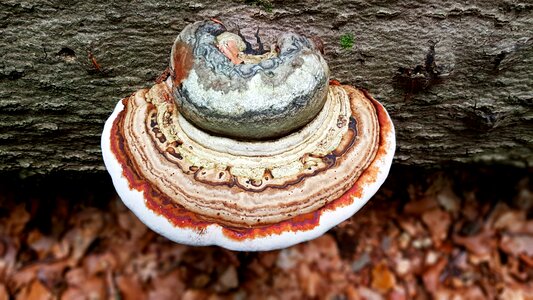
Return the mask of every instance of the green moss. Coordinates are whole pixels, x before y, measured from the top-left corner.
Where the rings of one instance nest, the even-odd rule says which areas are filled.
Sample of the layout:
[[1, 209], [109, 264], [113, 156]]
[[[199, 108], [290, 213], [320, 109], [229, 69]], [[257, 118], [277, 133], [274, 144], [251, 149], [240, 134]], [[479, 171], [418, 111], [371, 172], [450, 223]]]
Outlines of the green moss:
[[355, 41], [355, 39], [352, 33], [345, 33], [347, 34], [343, 34], [340, 38], [340, 46], [344, 49], [352, 49]]
[[254, 5], [260, 7], [267, 12], [272, 12], [273, 8], [273, 4], [268, 0], [244, 0], [244, 3], [250, 5]]

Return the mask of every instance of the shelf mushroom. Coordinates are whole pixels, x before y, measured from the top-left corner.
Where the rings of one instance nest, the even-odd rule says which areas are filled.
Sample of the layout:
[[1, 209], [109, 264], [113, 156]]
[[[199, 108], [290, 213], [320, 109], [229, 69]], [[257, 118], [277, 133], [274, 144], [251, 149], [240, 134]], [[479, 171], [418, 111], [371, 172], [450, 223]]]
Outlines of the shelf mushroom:
[[147, 89], [143, 89], [120, 101], [105, 125], [102, 137], [103, 158], [120, 198], [148, 227], [175, 242], [193, 245], [218, 245], [229, 249], [245, 251], [259, 251], [283, 248], [317, 237], [351, 216], [363, 206], [382, 184], [388, 174], [395, 149], [394, 127], [384, 107], [364, 91], [329, 80], [329, 69], [314, 41], [293, 33], [281, 34], [269, 49], [264, 49], [258, 37], [259, 49], [253, 49], [240, 33], [231, 33], [220, 22], [202, 21], [187, 26], [177, 38], [172, 48], [169, 78]]

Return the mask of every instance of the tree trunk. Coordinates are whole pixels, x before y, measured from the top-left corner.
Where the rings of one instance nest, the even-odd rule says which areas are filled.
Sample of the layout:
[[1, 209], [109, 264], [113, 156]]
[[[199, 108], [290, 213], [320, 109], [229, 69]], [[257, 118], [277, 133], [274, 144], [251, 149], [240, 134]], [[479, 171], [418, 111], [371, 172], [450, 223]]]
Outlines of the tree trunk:
[[246, 36], [252, 36], [258, 26], [266, 36], [270, 29], [292, 30], [321, 38], [325, 42], [326, 57], [334, 79], [366, 89], [386, 106], [396, 125], [398, 144], [395, 163], [405, 165], [438, 165], [449, 161], [467, 163], [483, 161], [528, 166], [533, 165], [533, 4], [529, 1], [470, 1], [418, 1], [288, 1], [118, 1], [97, 3], [93, 1], [40, 1], [0, 0], [0, 172], [12, 171], [30, 174], [57, 171], [100, 171], [104, 169], [100, 152], [100, 135], [104, 122], [119, 99], [141, 88], [149, 87], [167, 66], [171, 46], [175, 37], [188, 23], [214, 17], [228, 24], [232, 22], [240, 26]]

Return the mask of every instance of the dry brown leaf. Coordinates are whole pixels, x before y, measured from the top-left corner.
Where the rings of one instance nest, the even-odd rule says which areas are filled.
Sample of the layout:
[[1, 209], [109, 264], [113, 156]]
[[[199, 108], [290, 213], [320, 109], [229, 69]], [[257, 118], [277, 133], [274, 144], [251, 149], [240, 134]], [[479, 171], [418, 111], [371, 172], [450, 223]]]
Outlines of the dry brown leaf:
[[160, 300], [170, 299], [168, 300], [176, 299], [178, 295], [182, 295], [184, 292], [186, 287], [182, 280], [179, 270], [176, 270], [158, 278], [154, 279], [152, 283], [153, 289], [148, 292], [148, 299]]
[[512, 232], [518, 232], [523, 226], [523, 224], [526, 220], [526, 211], [510, 210], [499, 216], [496, 220], [493, 225], [494, 228], [500, 230], [504, 230]]
[[440, 276], [445, 267], [447, 263], [447, 261], [445, 258], [441, 258], [437, 263], [433, 265], [426, 269], [422, 276], [423, 281], [426, 288], [430, 293], [436, 293], [440, 285]]
[[506, 285], [502, 290], [499, 296], [500, 299], [522, 299], [529, 300], [533, 299], [533, 286], [530, 284], [525, 284], [513, 283], [515, 284]]
[[141, 281], [145, 282], [153, 278], [157, 277], [158, 273], [158, 267], [157, 265], [158, 261], [156, 253], [149, 253], [145, 255], [140, 255], [135, 257], [130, 261], [131, 273], [134, 273], [138, 274]]
[[83, 261], [83, 265], [85, 269], [89, 276], [91, 276], [101, 272], [104, 272], [109, 270], [114, 271], [116, 268], [118, 263], [116, 258], [114, 254], [109, 251], [103, 253], [93, 254], [86, 255]]
[[71, 248], [70, 256], [73, 261], [77, 263], [83, 256], [90, 245], [99, 235], [104, 227], [103, 215], [94, 209], [89, 209], [77, 214], [73, 219], [75, 223], [73, 228], [66, 233], [63, 239]]
[[399, 218], [397, 221], [401, 228], [411, 237], [418, 237], [424, 234], [426, 231], [421, 223], [418, 218], [406, 217], [402, 218]]
[[2, 248], [2, 252], [0, 255], [0, 282], [7, 282], [8, 278], [7, 277], [12, 275], [15, 271], [17, 263], [17, 256], [18, 250], [15, 244], [14, 240], [8, 237], [3, 237], [5, 238], [0, 238], [0, 244]]
[[528, 234], [533, 235], [533, 220], [526, 220], [526, 211], [511, 210], [503, 214], [496, 220], [494, 224], [494, 228], [500, 230], [510, 233], [519, 234]]
[[402, 257], [400, 256], [399, 256], [394, 259], [395, 265], [395, 269], [396, 273], [400, 276], [404, 276], [408, 274], [412, 271], [412, 265], [410, 260]]
[[20, 235], [29, 220], [30, 220], [31, 216], [26, 209], [25, 204], [19, 204], [10, 210], [9, 218], [5, 222], [5, 234], [9, 236], [16, 237]]
[[258, 257], [259, 261], [264, 267], [269, 268], [273, 267], [276, 262], [277, 259], [279, 254], [279, 251], [270, 251], [266, 252], [262, 252], [258, 254]]
[[421, 199], [420, 200], [408, 202], [404, 207], [404, 213], [410, 214], [419, 215], [427, 211], [438, 207], [438, 203], [436, 199], [432, 197], [425, 197]]
[[[143, 300], [147, 298], [147, 296], [143, 287], [139, 280], [135, 274], [129, 274], [127, 275], [121, 275], [116, 277], [115, 280], [119, 290], [122, 299], [127, 300]], [[179, 289], [176, 290], [179, 291]]]
[[4, 284], [2, 283], [0, 283], [0, 300], [9, 300], [9, 295], [7, 290]]
[[237, 271], [234, 265], [229, 265], [220, 275], [215, 285], [215, 291], [220, 292], [226, 292], [237, 287], [238, 287], [239, 283]]
[[388, 297], [388, 300], [406, 300], [408, 299], [404, 288], [400, 286], [397, 286], [393, 288]]
[[103, 276], [93, 276], [88, 278], [87, 278], [83, 285], [80, 286], [84, 293], [88, 299], [106, 299], [107, 295], [107, 288], [106, 281]]
[[439, 203], [446, 211], [451, 213], [454, 214], [458, 213], [461, 207], [461, 200], [455, 193], [452, 188], [452, 184], [448, 180], [448, 183], [444, 186], [442, 188], [439, 192], [437, 192], [436, 198]]
[[390, 271], [385, 262], [381, 262], [375, 266], [372, 270], [372, 281], [371, 285], [373, 289], [380, 291], [382, 293], [386, 293], [396, 285], [396, 279], [393, 273]]
[[33, 251], [34, 250], [37, 254], [39, 260], [43, 259], [49, 256], [52, 251], [53, 247], [57, 241], [50, 237], [44, 236], [42, 234], [39, 230], [35, 229], [30, 231], [27, 238], [27, 243]]
[[68, 287], [61, 295], [60, 299], [63, 300], [84, 300], [86, 299], [86, 295], [82, 289], [75, 287]]
[[528, 256], [533, 258], [533, 236], [525, 235], [511, 235], [505, 234], [501, 239], [500, 244], [500, 248], [507, 253], [511, 255], [518, 256], [521, 254], [524, 254]]
[[11, 291], [17, 291], [22, 288], [29, 285], [36, 277], [39, 266], [36, 264], [29, 266], [17, 271], [9, 277], [8, 285], [9, 285]]
[[302, 258], [302, 255], [298, 247], [292, 247], [281, 250], [279, 253], [278, 258], [276, 262], [277, 267], [283, 270], [287, 271], [295, 267], [300, 259]]
[[465, 236], [453, 235], [453, 241], [457, 244], [463, 246], [470, 252], [476, 255], [481, 258], [486, 258], [491, 255], [495, 251], [497, 243], [494, 237], [494, 231], [490, 229], [484, 229], [479, 233], [475, 235], [471, 236]]
[[522, 253], [522, 254], [519, 255], [519, 256], [523, 262], [524, 262], [531, 268], [533, 268], [533, 257]]
[[358, 293], [361, 297], [362, 299], [369, 300], [380, 300], [384, 299], [382, 295], [375, 291], [371, 289], [364, 287], [359, 287], [358, 289]]
[[531, 210], [533, 207], [533, 191], [531, 183], [531, 176], [527, 176], [519, 181], [516, 187], [517, 189], [517, 194], [513, 202], [521, 209], [525, 211]]
[[472, 286], [465, 288], [457, 289], [453, 289], [439, 288], [434, 294], [434, 299], [446, 299], [459, 300], [463, 299], [474, 300], [484, 300], [488, 298], [483, 292], [481, 288], [477, 286]]
[[257, 276], [257, 278], [262, 278], [269, 275], [272, 270], [268, 270], [262, 265], [260, 263], [258, 259], [253, 259], [247, 266], [247, 270], [251, 272], [252, 273], [248, 276]]
[[359, 294], [356, 288], [352, 285], [348, 285], [344, 290], [344, 294], [348, 300], [360, 300], [362, 299]]
[[448, 231], [451, 223], [451, 219], [450, 214], [441, 209], [431, 209], [422, 213], [422, 219], [430, 231], [433, 242], [437, 247], [440, 246], [441, 242], [446, 239], [448, 235]]
[[133, 213], [129, 211], [125, 211], [118, 214], [118, 223], [121, 228], [125, 231], [129, 233], [130, 239], [136, 240], [143, 236], [148, 230], [145, 224], [142, 223]]
[[82, 286], [84, 283], [87, 277], [87, 275], [84, 269], [80, 267], [76, 267], [67, 271], [65, 275], [65, 279], [68, 285], [71, 286]]
[[324, 292], [322, 290], [322, 286], [323, 280], [319, 274], [315, 272], [311, 272], [307, 277], [307, 279], [304, 286], [303, 286], [305, 293], [305, 295], [309, 297], [310, 298], [314, 298], [318, 296], [320, 292]]
[[183, 294], [182, 299], [183, 300], [206, 300], [210, 298], [208, 293], [203, 291], [198, 290], [194, 290], [190, 289], [192, 290], [188, 290]]
[[468, 220], [475, 220], [479, 218], [481, 212], [480, 209], [480, 205], [476, 197], [476, 195], [474, 191], [469, 191], [464, 193], [464, 201], [461, 210], [461, 214]]
[[318, 269], [321, 273], [326, 274], [339, 269], [343, 263], [340, 258], [339, 251], [337, 243], [334, 238], [330, 234], [326, 234], [317, 239], [314, 240], [310, 243], [316, 248], [312, 249], [311, 247], [307, 249], [309, 250], [304, 252], [304, 256], [306, 257], [310, 256], [308, 252], [313, 252], [319, 255], [313, 261], [316, 265]]
[[17, 295], [16, 299], [27, 300], [49, 300], [53, 299], [53, 294], [38, 280], [34, 280], [28, 285], [26, 285], [24, 289], [18, 294]]
[[505, 284], [516, 283], [518, 279], [518, 281], [524, 281], [528, 280], [529, 276], [527, 269], [525, 271], [519, 258], [512, 256], [507, 256], [507, 263], [502, 267], [503, 271], [502, 274]]
[[32, 281], [37, 278], [49, 287], [53, 287], [58, 283], [63, 280], [63, 274], [65, 269], [70, 266], [69, 261], [67, 260], [56, 260], [58, 261], [44, 262], [38, 262], [23, 268], [19, 270], [12, 275], [10, 279], [10, 288], [14, 290], [18, 290], [18, 289], [28, 285]]

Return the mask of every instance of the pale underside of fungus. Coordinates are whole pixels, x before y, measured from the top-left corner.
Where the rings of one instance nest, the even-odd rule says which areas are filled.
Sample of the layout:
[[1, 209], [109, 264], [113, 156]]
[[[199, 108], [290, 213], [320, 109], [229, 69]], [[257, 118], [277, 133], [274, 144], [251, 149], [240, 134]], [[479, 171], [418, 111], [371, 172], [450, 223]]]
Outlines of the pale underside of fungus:
[[281, 35], [269, 50], [253, 50], [242, 35], [229, 32], [219, 22], [205, 21], [188, 25], [175, 41], [171, 54], [170, 77], [148, 89], [141, 90], [119, 102], [105, 125], [102, 137], [102, 150], [105, 163], [121, 199], [150, 228], [176, 242], [194, 245], [219, 245], [230, 249], [253, 251], [283, 248], [318, 236], [354, 214], [377, 190], [387, 176], [395, 150], [395, 138], [393, 125], [385, 109], [364, 91], [329, 81], [329, 70], [318, 48], [307, 38], [291, 33]]

